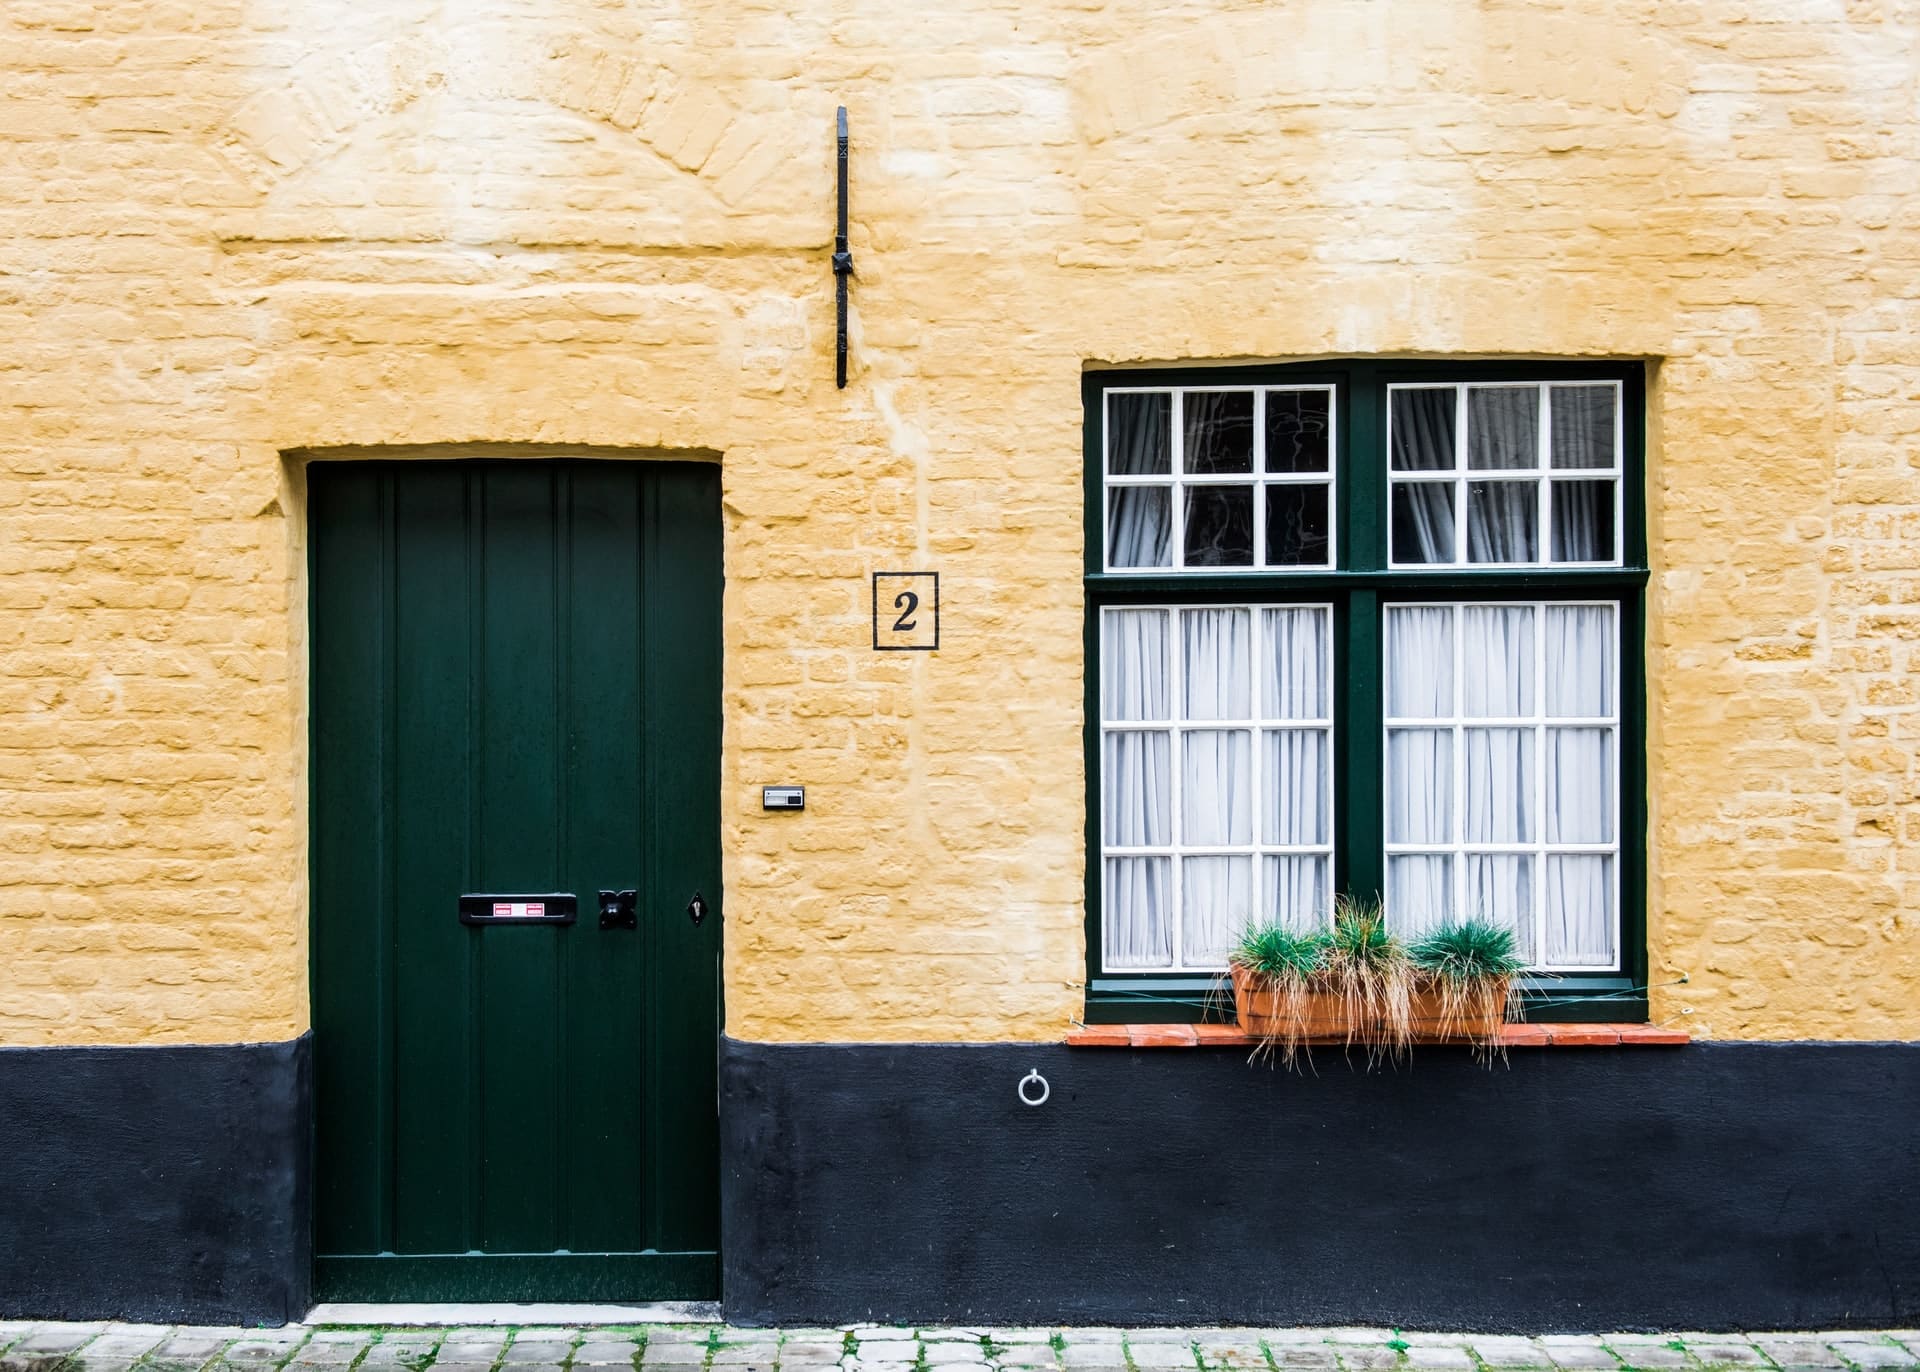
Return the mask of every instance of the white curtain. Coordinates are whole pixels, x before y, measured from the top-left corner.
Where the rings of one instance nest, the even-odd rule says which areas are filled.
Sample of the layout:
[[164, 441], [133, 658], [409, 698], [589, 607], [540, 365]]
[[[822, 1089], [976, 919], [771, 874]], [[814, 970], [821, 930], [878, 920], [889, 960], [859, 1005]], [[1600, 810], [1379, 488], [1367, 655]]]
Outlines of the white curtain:
[[1115, 731], [1105, 734], [1102, 766], [1103, 830], [1107, 844], [1117, 847], [1165, 846], [1171, 842], [1170, 806], [1171, 794], [1170, 735], [1161, 731]]
[[1547, 816], [1547, 843], [1599, 844], [1612, 842], [1612, 735], [1609, 729], [1555, 728], [1547, 730], [1548, 775]]
[[1554, 387], [1550, 390], [1551, 465], [1556, 469], [1610, 468], [1614, 462], [1614, 422], [1616, 390], [1611, 384], [1586, 386]]
[[1546, 714], [1558, 718], [1604, 718], [1613, 715], [1614, 606], [1608, 605], [1547, 606], [1545, 617]]
[[1171, 967], [1174, 918], [1171, 906], [1171, 858], [1107, 858], [1105, 901], [1103, 909], [1104, 965], [1115, 968]]
[[1305, 855], [1265, 855], [1263, 859], [1262, 880], [1266, 919], [1302, 933], [1326, 926], [1330, 916], [1330, 888], [1327, 857]]
[[[1109, 846], [1147, 846], [1171, 843], [1171, 732], [1161, 730], [1108, 731], [1103, 740], [1103, 833]], [[1102, 662], [1102, 713], [1107, 721], [1171, 721], [1172, 707], [1168, 668], [1169, 612], [1162, 610], [1105, 610]], [[1171, 966], [1173, 958], [1170, 858], [1112, 858], [1107, 860], [1104, 910], [1105, 964], [1111, 967]]]
[[1557, 855], [1546, 858], [1546, 937], [1548, 961], [1553, 964], [1606, 966], [1613, 962], [1612, 939], [1613, 922], [1611, 879], [1612, 857], [1601, 855]]
[[1552, 483], [1552, 560], [1560, 562], [1612, 561], [1614, 555], [1612, 524], [1614, 489], [1611, 482], [1562, 481]]
[[1452, 732], [1426, 729], [1396, 729], [1389, 732], [1387, 742], [1388, 759], [1387, 838], [1389, 843], [1447, 846], [1453, 842], [1452, 807]]
[[1108, 562], [1112, 567], [1171, 567], [1171, 490], [1166, 486], [1126, 486], [1110, 489], [1108, 499]]
[[1464, 839], [1467, 844], [1506, 844], [1534, 841], [1533, 805], [1534, 789], [1534, 732], [1530, 729], [1464, 729], [1465, 798]]
[[1329, 717], [1330, 647], [1329, 612], [1321, 608], [1281, 608], [1262, 611], [1268, 661], [1263, 675], [1262, 712], [1266, 719], [1323, 719]]
[[1535, 645], [1534, 640], [1536, 613], [1532, 605], [1471, 605], [1461, 608], [1462, 660], [1466, 667], [1462, 683], [1462, 713], [1469, 718], [1502, 718], [1530, 716], [1534, 713]]
[[1102, 714], [1106, 721], [1169, 721], [1172, 715], [1168, 683], [1166, 644], [1169, 614], [1163, 610], [1109, 610], [1105, 611], [1102, 659]]
[[1393, 561], [1403, 564], [1443, 564], [1455, 561], [1454, 482], [1394, 482], [1392, 510]]
[[1427, 471], [1450, 470], [1456, 467], [1455, 440], [1457, 388], [1449, 387], [1395, 388], [1391, 393], [1391, 436], [1390, 468], [1395, 471]]
[[1251, 718], [1251, 613], [1245, 608], [1183, 610], [1183, 665], [1186, 694], [1184, 717], [1189, 720], [1245, 720]]
[[1468, 483], [1467, 526], [1467, 556], [1471, 563], [1530, 563], [1538, 560], [1538, 483], [1534, 481], [1488, 481]]
[[1107, 471], [1114, 475], [1166, 475], [1171, 473], [1171, 392], [1122, 393], [1109, 394], [1109, 413]]
[[1469, 854], [1466, 859], [1466, 914], [1507, 927], [1514, 932], [1516, 953], [1531, 963], [1538, 960], [1534, 945], [1533, 880], [1533, 857], [1523, 854]]
[[[1613, 855], [1557, 852], [1569, 845], [1612, 845], [1615, 841], [1615, 609], [1611, 606], [1468, 605], [1455, 612], [1444, 606], [1392, 606], [1386, 616], [1387, 697], [1390, 716], [1445, 727], [1394, 727], [1387, 737], [1387, 842], [1432, 851], [1389, 856], [1387, 906], [1395, 928], [1411, 935], [1447, 917], [1480, 917], [1512, 927], [1523, 955], [1557, 965], [1610, 965], [1614, 957]], [[1458, 705], [1452, 680], [1455, 632], [1460, 635]], [[1452, 811], [1456, 767], [1464, 806], [1457, 820]], [[1520, 845], [1532, 852], [1476, 852], [1476, 848]], [[1474, 720], [1513, 720], [1509, 725], [1474, 724]], [[1561, 719], [1596, 722], [1581, 726], [1555, 723]]]
[[1474, 470], [1538, 468], [1539, 392], [1535, 387], [1468, 387], [1467, 466]]
[[1264, 736], [1262, 842], [1274, 846], [1312, 846], [1328, 842], [1327, 792], [1330, 761], [1326, 733], [1318, 729], [1267, 730]]
[[[1395, 389], [1391, 394], [1390, 468], [1395, 472], [1450, 471], [1456, 467], [1455, 438], [1457, 387]], [[1404, 564], [1453, 562], [1455, 558], [1454, 487], [1451, 481], [1436, 483], [1394, 483], [1391, 505], [1393, 561]]]
[[1252, 843], [1251, 782], [1251, 739], [1246, 731], [1186, 731], [1183, 740], [1184, 755], [1182, 843], [1191, 846], [1243, 845]]
[[1243, 856], [1211, 856], [1184, 858], [1182, 874], [1184, 913], [1184, 961], [1189, 966], [1222, 965], [1240, 933], [1252, 919], [1251, 858]]
[[1453, 917], [1453, 895], [1452, 858], [1446, 854], [1392, 855], [1388, 861], [1386, 903], [1389, 925], [1402, 937], [1414, 937]]
[[1390, 606], [1386, 621], [1387, 713], [1391, 718], [1445, 720], [1454, 716], [1453, 667], [1453, 607], [1441, 606]]

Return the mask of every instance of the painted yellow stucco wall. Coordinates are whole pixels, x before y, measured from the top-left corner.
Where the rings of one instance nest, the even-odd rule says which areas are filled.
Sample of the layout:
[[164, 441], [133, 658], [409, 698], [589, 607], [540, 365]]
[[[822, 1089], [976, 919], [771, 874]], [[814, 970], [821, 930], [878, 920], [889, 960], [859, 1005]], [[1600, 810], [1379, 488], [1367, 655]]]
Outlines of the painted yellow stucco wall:
[[[1056, 1039], [1079, 1011], [1084, 964], [1080, 376], [1086, 365], [1394, 354], [1649, 358], [1651, 952], [1654, 1019], [1720, 1038], [1920, 1038], [1920, 685], [1920, 8], [1911, 0], [1080, 0], [1076, 3], [654, 0], [8, 0], [0, 15], [0, 1043], [141, 1043], [283, 1039], [307, 1025], [300, 450], [397, 445], [590, 444], [723, 455], [727, 549], [724, 817], [729, 1031], [757, 1039]], [[939, 654], [871, 653], [866, 575], [901, 566], [943, 573]], [[851, 109], [856, 263], [851, 386], [832, 385], [832, 111]], [[806, 782], [804, 816], [763, 816], [760, 783]]]

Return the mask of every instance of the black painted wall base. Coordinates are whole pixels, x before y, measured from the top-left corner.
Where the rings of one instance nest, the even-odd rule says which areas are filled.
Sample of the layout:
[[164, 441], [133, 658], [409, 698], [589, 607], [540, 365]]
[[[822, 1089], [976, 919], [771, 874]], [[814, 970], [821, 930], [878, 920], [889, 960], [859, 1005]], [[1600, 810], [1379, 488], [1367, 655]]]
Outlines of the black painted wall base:
[[[1357, 1324], [1511, 1332], [1910, 1326], [1920, 1320], [1920, 1044], [1700, 1044], [1678, 1049], [1523, 1049], [1490, 1072], [1457, 1050], [1421, 1049], [1401, 1071], [1366, 1075], [1324, 1050], [1306, 1076], [1254, 1065], [1234, 1050], [1134, 1051], [1052, 1047], [762, 1045], [722, 1042], [723, 1266], [727, 1318], [750, 1324], [843, 1322]], [[1047, 1077], [1052, 1099], [1030, 1109], [1014, 1093], [1030, 1067]]]
[[309, 1213], [310, 1093], [309, 1038], [284, 1043], [214, 1047], [0, 1048], [0, 1316], [260, 1325], [284, 1323], [307, 1312], [311, 1265]]

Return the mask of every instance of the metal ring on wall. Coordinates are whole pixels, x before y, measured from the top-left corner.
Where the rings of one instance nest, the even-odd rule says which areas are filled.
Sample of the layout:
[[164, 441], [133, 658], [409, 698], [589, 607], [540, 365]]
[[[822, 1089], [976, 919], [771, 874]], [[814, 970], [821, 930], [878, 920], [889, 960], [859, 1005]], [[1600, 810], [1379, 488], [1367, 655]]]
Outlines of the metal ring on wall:
[[[1036, 1069], [1032, 1069], [1019, 1083], [1016, 1089], [1018, 1095], [1023, 1104], [1034, 1107], [1045, 1104], [1050, 1097], [1050, 1087], [1046, 1079], [1040, 1075]], [[1039, 1093], [1037, 1097], [1031, 1096], [1028, 1089], [1029, 1083], [1038, 1083]]]

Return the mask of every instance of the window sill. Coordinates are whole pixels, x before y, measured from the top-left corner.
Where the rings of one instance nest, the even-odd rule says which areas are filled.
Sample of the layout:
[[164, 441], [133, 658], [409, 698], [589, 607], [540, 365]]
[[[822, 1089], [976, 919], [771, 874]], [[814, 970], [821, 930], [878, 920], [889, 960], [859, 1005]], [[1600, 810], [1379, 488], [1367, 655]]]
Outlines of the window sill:
[[[1685, 1031], [1637, 1023], [1518, 1023], [1504, 1026], [1500, 1034], [1501, 1048], [1683, 1046], [1693, 1041]], [[1142, 1048], [1253, 1047], [1260, 1041], [1231, 1024], [1185, 1023], [1137, 1024], [1084, 1025], [1070, 1031], [1063, 1042], [1072, 1047]], [[1313, 1040], [1311, 1046], [1340, 1046], [1342, 1039]]]

